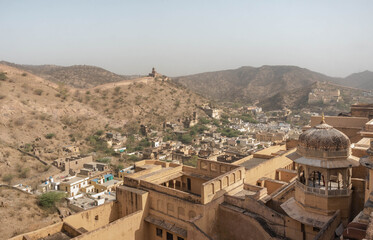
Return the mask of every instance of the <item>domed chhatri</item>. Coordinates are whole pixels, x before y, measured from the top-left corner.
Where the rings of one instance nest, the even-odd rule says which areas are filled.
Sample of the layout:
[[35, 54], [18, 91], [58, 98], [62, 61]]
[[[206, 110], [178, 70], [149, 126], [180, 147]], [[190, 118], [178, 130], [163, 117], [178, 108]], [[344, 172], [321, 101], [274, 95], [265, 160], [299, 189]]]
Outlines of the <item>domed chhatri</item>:
[[329, 169], [344, 168], [354, 166], [358, 166], [358, 161], [351, 155], [350, 140], [345, 134], [325, 123], [324, 117], [323, 116], [321, 123], [305, 131], [299, 137], [297, 149], [295, 153], [288, 155], [295, 163], [311, 166]]
[[[291, 216], [292, 212], [288, 209], [293, 209], [298, 206], [301, 206], [307, 211], [330, 216], [340, 209], [342, 221], [347, 224], [350, 214], [350, 207], [352, 192], [351, 175], [352, 177], [352, 168], [359, 165], [358, 158], [351, 156], [350, 140], [345, 134], [325, 123], [324, 118], [321, 123], [302, 133], [299, 138], [297, 150], [287, 156], [295, 162], [298, 170], [298, 177], [296, 183], [294, 200], [297, 205], [293, 205], [291, 201], [286, 202], [280, 206]], [[297, 215], [293, 214], [293, 218], [297, 219]]]
[[343, 133], [329, 125], [325, 123], [321, 123], [321, 124], [314, 127], [306, 131], [300, 135], [299, 140], [299, 145], [305, 148], [326, 151], [337, 151], [349, 149], [350, 145], [350, 141], [348, 137]]
[[323, 120], [320, 124], [302, 133], [299, 138], [297, 150], [297, 153], [302, 156], [308, 158], [317, 158], [321, 160], [326, 160], [346, 158], [350, 157], [351, 153], [350, 146], [350, 141], [348, 137], [343, 133], [338, 130], [327, 124]]

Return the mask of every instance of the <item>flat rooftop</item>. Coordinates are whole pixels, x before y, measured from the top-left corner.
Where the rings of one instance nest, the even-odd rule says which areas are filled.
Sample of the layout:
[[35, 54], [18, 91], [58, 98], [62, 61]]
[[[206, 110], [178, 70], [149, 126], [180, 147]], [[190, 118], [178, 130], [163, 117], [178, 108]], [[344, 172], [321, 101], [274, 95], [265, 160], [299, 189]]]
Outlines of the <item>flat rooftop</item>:
[[107, 187], [113, 185], [114, 185], [119, 182], [121, 182], [121, 181], [113, 179], [114, 180], [110, 180], [99, 185], [101, 185]]
[[242, 189], [244, 190], [242, 190], [239, 192], [238, 192], [232, 196], [238, 197], [242, 199], [245, 199], [246, 194], [247, 195], [252, 196], [256, 194], [258, 192]]
[[243, 162], [238, 165], [245, 167], [246, 170], [254, 168], [259, 165], [265, 162], [270, 160], [271, 159], [257, 158], [254, 157], [249, 159], [244, 162]]
[[286, 151], [286, 146], [285, 144], [283, 145], [278, 145], [272, 146], [256, 152], [254, 154], [254, 158], [256, 154], [257, 155], [272, 157], [280, 154], [284, 152], [282, 151]]
[[140, 177], [136, 177], [136, 179], [141, 180], [145, 179], [151, 176], [156, 175], [160, 173], [165, 172], [171, 169], [174, 169], [171, 167], [165, 167], [167, 168], [163, 168], [153, 172], [139, 176]]
[[70, 184], [80, 181], [84, 180], [84, 178], [78, 177], [74, 177], [66, 181], [63, 180], [61, 183], [65, 183]]
[[368, 138], [362, 138], [361, 140], [354, 144], [354, 147], [363, 148], [369, 148], [370, 146], [370, 140], [372, 139]]
[[[353, 117], [333, 116], [325, 116], [325, 122], [330, 125], [336, 128], [350, 128], [361, 129], [369, 120], [368, 118], [362, 117]], [[310, 123], [311, 127], [320, 124], [322, 117], [323, 116], [311, 116], [311, 121]]]
[[95, 207], [95, 200], [92, 199], [87, 197], [83, 197], [75, 199], [74, 199], [70, 201], [70, 204], [77, 206], [83, 209], [88, 209], [94, 207]]

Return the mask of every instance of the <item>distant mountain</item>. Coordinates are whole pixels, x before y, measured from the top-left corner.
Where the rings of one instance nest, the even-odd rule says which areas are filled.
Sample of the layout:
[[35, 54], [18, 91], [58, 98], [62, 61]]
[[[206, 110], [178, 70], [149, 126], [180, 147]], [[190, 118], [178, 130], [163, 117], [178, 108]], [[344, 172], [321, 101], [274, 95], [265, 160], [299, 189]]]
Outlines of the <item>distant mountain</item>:
[[317, 81], [322, 82], [337, 81], [337, 79], [329, 77], [325, 75], [302, 68], [294, 66], [263, 66], [258, 68], [250, 67], [242, 67], [238, 69], [203, 73], [192, 75], [173, 78], [174, 81], [198, 93], [217, 101], [224, 101], [248, 103], [267, 98], [296, 89], [309, 86]]
[[[263, 109], [268, 110], [276, 110], [281, 109], [285, 107], [294, 110], [300, 110], [304, 108], [308, 108], [315, 111], [322, 109], [327, 112], [335, 114], [343, 111], [347, 111], [350, 109], [350, 105], [357, 102], [362, 102], [371, 103], [373, 100], [372, 96], [364, 96], [365, 90], [361, 89], [348, 87], [335, 84], [331, 82], [316, 82], [308, 86], [283, 92], [278, 93], [273, 96], [261, 100], [259, 104]], [[310, 92], [314, 92], [318, 92], [322, 91], [332, 93], [339, 89], [341, 98], [338, 103], [336, 102], [324, 103], [320, 102], [308, 103], [308, 100]]]
[[369, 71], [363, 71], [365, 72], [356, 73], [352, 74], [345, 78], [337, 82], [338, 83], [342, 85], [358, 88], [365, 89], [373, 89], [373, 72]]
[[134, 79], [140, 76], [130, 76], [118, 75], [101, 68], [93, 66], [81, 65], [68, 66], [66, 67], [54, 65], [23, 65], [0, 61], [0, 64], [6, 65], [32, 73], [47, 80], [57, 83], [63, 83], [70, 86], [78, 88], [88, 88], [97, 86], [102, 84], [116, 82], [120, 81]]

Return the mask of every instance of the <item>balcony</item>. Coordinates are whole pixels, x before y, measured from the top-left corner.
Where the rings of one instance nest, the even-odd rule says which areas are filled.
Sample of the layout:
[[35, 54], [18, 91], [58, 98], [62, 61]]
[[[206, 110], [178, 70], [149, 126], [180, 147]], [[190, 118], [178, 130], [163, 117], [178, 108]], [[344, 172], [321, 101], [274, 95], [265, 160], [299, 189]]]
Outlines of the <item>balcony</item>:
[[316, 184], [315, 187], [307, 186], [297, 180], [296, 182], [296, 186], [301, 189], [305, 192], [321, 195], [326, 196], [349, 196], [352, 192], [351, 187], [351, 183], [350, 186], [346, 189], [338, 189], [336, 182], [331, 184], [328, 189], [325, 189], [325, 186], [323, 186]]

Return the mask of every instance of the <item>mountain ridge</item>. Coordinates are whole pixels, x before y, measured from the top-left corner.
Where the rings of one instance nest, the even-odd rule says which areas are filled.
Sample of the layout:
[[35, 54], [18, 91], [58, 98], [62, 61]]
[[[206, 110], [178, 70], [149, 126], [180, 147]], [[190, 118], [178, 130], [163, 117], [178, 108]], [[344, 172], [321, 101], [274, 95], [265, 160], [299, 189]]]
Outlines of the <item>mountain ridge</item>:
[[1, 64], [17, 68], [26, 71], [50, 81], [55, 83], [66, 84], [78, 88], [89, 88], [97, 86], [106, 83], [116, 82], [120, 81], [129, 80], [139, 77], [135, 75], [122, 75], [116, 74], [105, 69], [100, 67], [88, 65], [73, 65], [69, 66], [47, 65], [33, 65], [17, 64], [4, 61], [0, 61], [0, 65]]
[[173, 78], [174, 81], [189, 88], [194, 91], [204, 94], [217, 101], [237, 101], [246, 103], [253, 102], [263, 98], [272, 96], [278, 93], [307, 86], [317, 81], [337, 81], [337, 79], [303, 68], [295, 66], [273, 66], [265, 65], [257, 68], [246, 66], [235, 69], [203, 73]]

